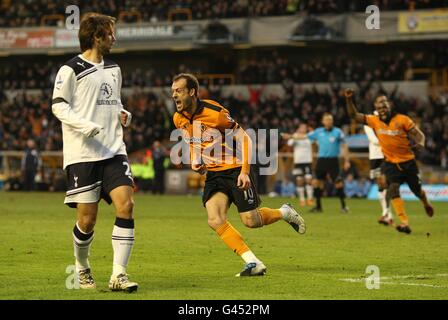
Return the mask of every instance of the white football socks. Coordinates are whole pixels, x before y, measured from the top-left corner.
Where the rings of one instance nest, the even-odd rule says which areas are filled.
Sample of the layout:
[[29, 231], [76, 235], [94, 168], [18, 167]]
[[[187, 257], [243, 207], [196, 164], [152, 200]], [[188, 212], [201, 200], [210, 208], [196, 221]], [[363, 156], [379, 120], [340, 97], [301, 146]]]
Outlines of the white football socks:
[[296, 191], [299, 196], [300, 201], [305, 201], [305, 189], [302, 185], [302, 187], [296, 187]]
[[79, 227], [78, 222], [74, 225], [73, 234], [74, 254], [76, 261], [76, 271], [78, 272], [82, 270], [89, 269], [90, 265], [88, 259], [90, 253], [90, 249], [94, 236], [94, 232], [88, 233], [83, 232]]
[[308, 200], [313, 199], [314, 195], [314, 188], [310, 185], [306, 185], [306, 189], [307, 197]]
[[261, 262], [254, 254], [251, 250], [244, 252], [241, 256], [241, 257], [246, 263], [250, 263], [254, 262], [258, 264], [262, 263]]
[[383, 190], [378, 193], [379, 197], [379, 201], [382, 209], [382, 214], [383, 216], [387, 216], [387, 212], [388, 208], [387, 207], [386, 194], [387, 190]]
[[126, 269], [132, 250], [134, 242], [134, 219], [123, 219], [117, 217], [115, 223], [112, 234], [112, 244], [114, 253], [113, 262], [113, 267], [112, 276], [113, 278], [117, 276], [122, 273], [126, 273]]

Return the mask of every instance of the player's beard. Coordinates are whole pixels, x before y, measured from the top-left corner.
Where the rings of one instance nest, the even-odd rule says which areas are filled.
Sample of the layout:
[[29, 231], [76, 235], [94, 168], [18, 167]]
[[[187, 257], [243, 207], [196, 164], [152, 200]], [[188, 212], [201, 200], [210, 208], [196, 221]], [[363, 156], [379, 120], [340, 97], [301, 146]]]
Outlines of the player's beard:
[[101, 55], [105, 55], [110, 53], [111, 48], [113, 44], [113, 42], [110, 42], [106, 39], [102, 39], [104, 40], [100, 41], [98, 48], [98, 50]]
[[99, 50], [101, 55], [103, 55], [103, 56], [110, 53], [111, 46], [104, 44], [99, 48]]

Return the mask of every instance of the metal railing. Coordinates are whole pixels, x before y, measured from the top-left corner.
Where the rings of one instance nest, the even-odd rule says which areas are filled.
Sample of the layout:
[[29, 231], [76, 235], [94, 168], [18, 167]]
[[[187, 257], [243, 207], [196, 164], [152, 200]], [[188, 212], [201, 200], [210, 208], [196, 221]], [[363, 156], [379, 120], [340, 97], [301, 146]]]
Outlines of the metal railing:
[[[14, 177], [19, 175], [21, 171], [21, 161], [25, 153], [24, 151], [0, 151], [0, 177], [4, 178]], [[44, 151], [39, 154], [42, 161], [42, 168], [55, 169], [62, 168], [62, 164], [63, 156], [62, 151]]]

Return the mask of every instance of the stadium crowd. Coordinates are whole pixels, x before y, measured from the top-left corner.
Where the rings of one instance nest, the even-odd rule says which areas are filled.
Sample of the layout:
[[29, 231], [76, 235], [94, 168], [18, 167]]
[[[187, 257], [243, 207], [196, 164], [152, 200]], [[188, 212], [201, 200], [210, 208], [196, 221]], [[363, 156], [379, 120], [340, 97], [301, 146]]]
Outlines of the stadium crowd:
[[[169, 19], [170, 11], [174, 9], [190, 9], [192, 19], [204, 19], [291, 15], [302, 12], [306, 12], [310, 14], [337, 13], [352, 11], [364, 11], [367, 6], [373, 4], [378, 5], [381, 10], [406, 10], [413, 6], [417, 9], [448, 7], [448, 0], [378, 0], [374, 1], [366, 0], [277, 0], [217, 0], [205, 1], [183, 0], [142, 0], [128, 1], [124, 0], [88, 1], [75, 0], [68, 2], [64, 0], [47, 0], [23, 1], [1, 0], [0, 9], [4, 14], [0, 15], [0, 27], [24, 27], [44, 25], [56, 25], [58, 20], [50, 19], [41, 19], [47, 15], [64, 15], [66, 6], [71, 5], [77, 5], [82, 13], [92, 11], [119, 17], [121, 12], [127, 12], [131, 14], [122, 16], [121, 20], [125, 22], [132, 22], [139, 21], [152, 22], [165, 21]], [[186, 19], [185, 15], [173, 17]]]
[[440, 49], [431, 53], [421, 51], [419, 52], [406, 53], [403, 51], [399, 51], [394, 54], [384, 54], [371, 60], [364, 57], [349, 57], [345, 54], [337, 55], [336, 57], [316, 58], [309, 60], [293, 62], [275, 52], [269, 57], [264, 56], [252, 58], [242, 67], [238, 77], [241, 83], [279, 83], [286, 79], [290, 79], [297, 83], [322, 82], [332, 82], [345, 81], [349, 82], [364, 81], [416, 80], [423, 76], [414, 73], [414, 69], [425, 68], [434, 68], [446, 61], [446, 53], [444, 49]]
[[[341, 127], [347, 132], [349, 131], [349, 119], [346, 114], [341, 85], [333, 83], [330, 90], [307, 89], [285, 83], [285, 97], [263, 93], [263, 86], [257, 87], [248, 86], [249, 100], [239, 94], [223, 97], [218, 86], [212, 86], [205, 90], [208, 98], [215, 99], [227, 106], [236, 120], [245, 127], [255, 129], [264, 128], [268, 129], [277, 128], [282, 132], [292, 132], [302, 120], [314, 128], [319, 125], [321, 115], [325, 112], [331, 112], [335, 118], [335, 125]], [[21, 93], [10, 99], [4, 92], [0, 91], [0, 150], [24, 150], [27, 139], [31, 138], [35, 139], [39, 150], [61, 150], [62, 142], [60, 123], [52, 114], [50, 102], [51, 90], [45, 90], [36, 95]], [[168, 89], [160, 96], [135, 88], [132, 94], [123, 97], [123, 103], [134, 115], [131, 130], [126, 130], [125, 141], [130, 152], [142, 149], [152, 144], [156, 140], [167, 140], [173, 127], [171, 119], [174, 108]], [[427, 147], [425, 152], [419, 158], [429, 164], [446, 166], [448, 142], [448, 95], [430, 96], [427, 103], [423, 99], [407, 97], [396, 90], [387, 93], [398, 111], [404, 112], [416, 120], [427, 136]], [[360, 82], [358, 104], [363, 107], [365, 112], [371, 112], [372, 102], [376, 92], [372, 87], [372, 83]]]
[[[417, 74], [414, 70], [448, 67], [448, 46], [435, 46], [434, 50], [418, 51], [420, 50], [398, 51], [371, 58], [352, 56], [344, 54], [338, 55], [334, 58], [295, 58], [293, 62], [275, 50], [256, 55], [248, 60], [237, 68], [231, 67], [214, 66], [210, 69], [204, 67], [188, 68], [183, 63], [169, 70], [160, 70], [155, 67], [139, 68], [132, 70], [123, 70], [123, 87], [156, 87], [169, 86], [174, 75], [183, 72], [190, 72], [195, 74], [208, 73], [220, 73], [233, 74], [237, 83], [250, 84], [281, 83], [285, 81], [292, 81], [296, 83], [331, 82], [383, 81], [396, 80], [418, 80], [427, 77], [427, 73]], [[22, 60], [11, 62], [0, 67], [0, 89], [51, 89], [57, 71], [62, 60], [57, 63], [53, 58], [44, 58], [37, 61], [26, 62]]]

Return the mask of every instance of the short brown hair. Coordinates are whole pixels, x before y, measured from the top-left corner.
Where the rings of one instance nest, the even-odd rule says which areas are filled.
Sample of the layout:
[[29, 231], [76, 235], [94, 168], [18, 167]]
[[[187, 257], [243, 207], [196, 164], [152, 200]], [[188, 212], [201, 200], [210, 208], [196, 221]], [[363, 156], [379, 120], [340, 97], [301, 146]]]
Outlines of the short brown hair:
[[104, 38], [108, 33], [111, 30], [109, 29], [114, 27], [116, 20], [114, 17], [109, 16], [96, 13], [86, 13], [81, 22], [79, 31], [78, 36], [80, 44], [81, 52], [83, 52], [89, 49], [93, 48], [95, 37]]
[[377, 94], [374, 100], [375, 103], [379, 98], [384, 96], [384, 98], [385, 96], [387, 100], [387, 95], [383, 93], [378, 93], [380, 94]]
[[181, 79], [185, 79], [186, 81], [186, 86], [188, 90], [195, 89], [195, 96], [198, 97], [199, 85], [198, 79], [192, 74], [186, 73], [182, 73], [173, 77], [173, 82], [177, 81]]

